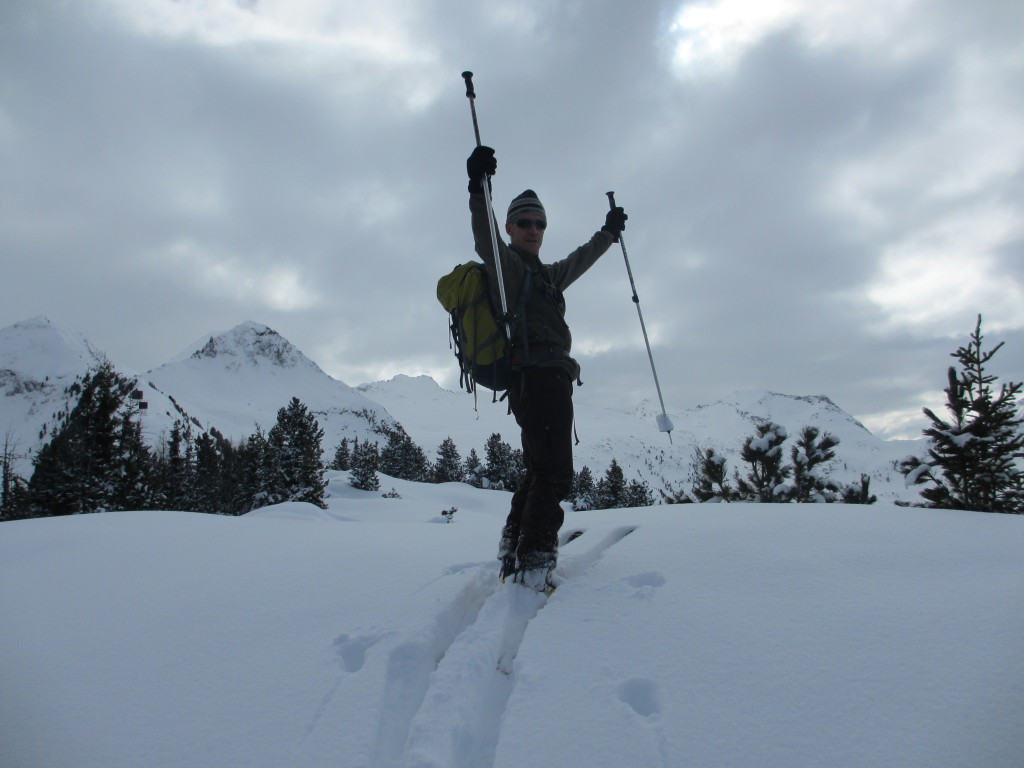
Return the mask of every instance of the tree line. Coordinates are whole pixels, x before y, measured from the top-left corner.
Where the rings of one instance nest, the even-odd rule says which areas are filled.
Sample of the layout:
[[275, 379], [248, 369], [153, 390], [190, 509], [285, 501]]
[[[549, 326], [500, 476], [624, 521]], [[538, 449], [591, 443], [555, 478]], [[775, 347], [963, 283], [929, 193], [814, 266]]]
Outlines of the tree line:
[[[929, 426], [923, 429], [925, 456], [908, 456], [898, 464], [907, 486], [920, 488], [921, 501], [914, 506], [1024, 515], [1024, 417], [1016, 400], [1024, 385], [1020, 382], [1001, 383], [986, 367], [1003, 345], [1003, 341], [987, 350], [981, 330], [983, 316], [979, 315], [968, 342], [951, 353], [958, 364], [947, 367], [945, 415], [923, 408]], [[785, 428], [769, 421], [756, 425], [756, 433], [745, 439], [739, 456], [744, 470], [728, 471], [726, 458], [711, 448], [695, 448], [691, 464], [693, 482], [689, 492], [669, 487], [662, 495], [668, 503], [720, 501], [874, 503], [876, 497], [869, 492], [869, 476], [861, 474], [861, 483], [843, 486], [827, 478], [828, 463], [833, 459], [840, 440], [813, 427], [804, 427], [790, 450], [788, 463], [783, 445], [789, 436]]]
[[[349, 471], [351, 484], [360, 489], [374, 491], [381, 489], [378, 473], [405, 480], [436, 483], [463, 482], [479, 488], [498, 490], [513, 490], [518, 487], [525, 472], [522, 449], [512, 448], [499, 433], [492, 433], [485, 443], [483, 460], [473, 448], [464, 460], [450, 435], [438, 447], [435, 459], [432, 463], [420, 447], [416, 445], [400, 426], [392, 427], [385, 426], [378, 429], [384, 438], [383, 446], [376, 442], [343, 439], [336, 451], [330, 469]], [[595, 482], [591, 470], [585, 466], [575, 474], [570, 493], [564, 501], [569, 501], [575, 509], [596, 509], [646, 506], [655, 502], [646, 481], [634, 479], [627, 482], [620, 465], [613, 459], [603, 478]]]
[[[52, 435], [35, 456], [32, 475], [26, 480], [15, 472], [16, 451], [7, 438], [0, 456], [0, 519], [8, 520], [121, 510], [175, 510], [237, 515], [276, 503], [296, 500], [325, 507], [326, 469], [347, 470], [353, 487], [378, 491], [381, 474], [418, 482], [465, 482], [481, 488], [513, 490], [525, 472], [522, 453], [494, 433], [487, 439], [482, 460], [474, 448], [464, 460], [450, 436], [441, 444], [433, 463], [399, 424], [375, 424], [380, 441], [343, 439], [325, 467], [322, 446], [324, 434], [312, 412], [296, 397], [278, 411], [276, 424], [266, 433], [261, 429], [235, 443], [215, 429], [202, 430], [190, 420], [176, 419], [168, 436], [153, 447], [144, 441], [135, 393], [136, 381], [118, 374], [110, 364], [105, 362], [69, 387], [66, 393], [76, 404], [58, 415]], [[645, 483], [623, 481], [621, 468], [614, 460], [604, 479], [594, 484], [588, 467], [577, 473], [570, 499], [578, 509], [653, 504]]]
[[695, 447], [691, 462], [692, 485], [689, 492], [668, 487], [663, 496], [668, 503], [712, 502], [803, 503], [841, 503], [872, 504], [878, 499], [869, 492], [870, 477], [862, 473], [859, 484], [843, 485], [828, 477], [828, 465], [835, 457], [835, 448], [841, 443], [838, 438], [813, 426], [805, 426], [790, 449], [788, 464], [784, 444], [789, 436], [786, 428], [771, 421], [764, 421], [755, 425], [755, 433], [744, 440], [740, 453], [740, 460], [744, 466], [743, 473], [738, 469], [729, 474], [726, 457], [711, 448]]
[[51, 439], [43, 445], [33, 460], [33, 472], [27, 480], [15, 474], [13, 446], [6, 440], [1, 463], [0, 514], [1, 519], [34, 518], [105, 511], [166, 509], [240, 515], [257, 508], [286, 501], [305, 501], [324, 507], [325, 479], [321, 456], [322, 432], [314, 416], [296, 397], [278, 411], [276, 423], [266, 434], [259, 428], [247, 438], [235, 444], [215, 429], [194, 432], [192, 423], [177, 419], [167, 438], [152, 448], [143, 439], [137, 403], [132, 396], [137, 382], [117, 373], [109, 363], [104, 363], [69, 388], [68, 394], [78, 400], [71, 410], [60, 415]]
[[[465, 482], [481, 488], [513, 490], [524, 474], [523, 455], [494, 433], [487, 439], [482, 459], [473, 448], [464, 460], [450, 436], [441, 443], [432, 462], [399, 424], [375, 425], [380, 441], [342, 439], [327, 467], [322, 460], [323, 433], [314, 416], [296, 397], [278, 411], [276, 424], [235, 444], [215, 429], [193, 430], [194, 423], [178, 419], [168, 437], [152, 448], [144, 440], [133, 394], [136, 384], [105, 363], [68, 388], [68, 396], [78, 399], [72, 409], [60, 414], [51, 438], [34, 457], [32, 475], [26, 480], [15, 472], [16, 450], [7, 437], [0, 456], [0, 520], [105, 511], [168, 509], [238, 515], [267, 505], [299, 500], [324, 507], [326, 469], [347, 470], [353, 487], [379, 491], [381, 474], [418, 482]], [[980, 314], [969, 342], [951, 354], [959, 364], [948, 368], [945, 418], [925, 407], [927, 455], [906, 457], [899, 465], [908, 486], [920, 486], [923, 507], [1024, 514], [1024, 420], [1016, 402], [1022, 383], [1000, 383], [985, 367], [1004, 344], [984, 348]], [[787, 453], [784, 445], [789, 436], [784, 426], [764, 421], [744, 440], [739, 456], [742, 468], [729, 473], [726, 458], [711, 448], [695, 447], [691, 462], [691, 484], [688, 491], [667, 486], [660, 494], [666, 503], [722, 501], [873, 504], [868, 475], [846, 487], [831, 480], [827, 472], [840, 440], [811, 426], [803, 428]], [[588, 466], [576, 472], [567, 501], [577, 510], [646, 506], [655, 502], [646, 481], [626, 478], [615, 458], [597, 481]]]

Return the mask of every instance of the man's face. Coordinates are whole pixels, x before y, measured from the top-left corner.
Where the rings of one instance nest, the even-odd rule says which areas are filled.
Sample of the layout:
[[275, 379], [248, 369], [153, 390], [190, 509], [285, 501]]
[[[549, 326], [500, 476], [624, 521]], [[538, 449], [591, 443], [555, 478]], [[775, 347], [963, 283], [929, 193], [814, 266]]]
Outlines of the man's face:
[[515, 221], [506, 222], [506, 231], [510, 238], [511, 244], [520, 250], [535, 256], [539, 255], [539, 251], [543, 242], [545, 222], [543, 218], [535, 214], [525, 214]]

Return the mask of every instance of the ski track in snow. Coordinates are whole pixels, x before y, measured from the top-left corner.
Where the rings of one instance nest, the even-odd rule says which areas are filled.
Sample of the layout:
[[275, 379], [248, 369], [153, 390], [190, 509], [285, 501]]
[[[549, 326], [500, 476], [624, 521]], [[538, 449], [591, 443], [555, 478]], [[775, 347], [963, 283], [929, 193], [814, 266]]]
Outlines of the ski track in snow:
[[389, 655], [381, 707], [382, 715], [378, 725], [371, 768], [396, 768], [404, 764], [403, 755], [413, 719], [422, 706], [427, 696], [432, 674], [439, 667], [458, 636], [475, 622], [485, 602], [493, 593], [498, 583], [494, 568], [479, 568], [472, 575], [469, 582], [459, 593], [456, 599], [442, 611], [427, 625], [393, 648]]
[[[481, 768], [494, 764], [503, 716], [516, 684], [515, 662], [530, 622], [547, 603], [548, 596], [512, 583], [500, 584], [493, 565], [476, 566], [457, 598], [420, 629], [394, 647], [390, 653], [371, 768]], [[565, 559], [555, 572], [560, 582], [584, 572], [600, 559], [604, 551], [636, 529], [632, 525], [613, 530], [591, 548]], [[641, 685], [637, 692], [627, 688], [623, 700], [642, 716], [650, 719], [651, 702], [656, 701], [656, 694], [647, 694]], [[567, 531], [562, 543], [576, 539], [583, 531]], [[362, 641], [355, 637], [352, 647], [356, 656]], [[460, 567], [448, 573], [465, 573], [469, 568]], [[346, 635], [341, 644], [353, 643]]]

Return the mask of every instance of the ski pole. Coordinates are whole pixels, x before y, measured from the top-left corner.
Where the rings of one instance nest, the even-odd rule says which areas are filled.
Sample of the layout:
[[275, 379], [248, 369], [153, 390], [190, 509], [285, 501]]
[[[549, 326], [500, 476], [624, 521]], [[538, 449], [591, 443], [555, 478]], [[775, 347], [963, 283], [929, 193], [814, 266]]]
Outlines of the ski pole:
[[[674, 428], [671, 420], [667, 414], [648, 336], [636, 289], [635, 283], [625, 244], [624, 238], [620, 232], [618, 239], [621, 248], [632, 291], [632, 300], [636, 307], [652, 371], [661, 408], [661, 413], [656, 418], [659, 431], [666, 432], [672, 444], [672, 438], [671, 433]], [[614, 192], [610, 191], [606, 193], [609, 199], [610, 207], [613, 211], [616, 207]]]
[[[498, 238], [490, 191], [490, 182], [488, 178], [481, 180], [491, 238], [492, 252], [494, 257], [495, 269], [498, 285], [503, 319], [507, 338], [511, 338], [511, 330], [508, 318], [508, 309], [501, 262], [498, 246]], [[478, 147], [482, 145], [479, 126], [475, 104], [475, 90], [472, 82], [473, 72], [466, 71], [461, 74], [466, 84], [466, 94], [470, 104], [476, 142]]]

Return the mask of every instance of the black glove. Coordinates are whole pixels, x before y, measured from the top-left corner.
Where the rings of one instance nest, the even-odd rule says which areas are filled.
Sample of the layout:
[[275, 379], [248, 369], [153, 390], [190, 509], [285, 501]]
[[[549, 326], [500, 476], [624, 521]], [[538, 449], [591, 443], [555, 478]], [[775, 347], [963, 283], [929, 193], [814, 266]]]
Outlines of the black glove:
[[611, 234], [616, 242], [618, 242], [619, 236], [625, 227], [625, 223], [628, 218], [622, 207], [615, 207], [608, 211], [605, 224], [601, 229]]
[[482, 190], [482, 180], [486, 177], [493, 175], [496, 171], [495, 149], [481, 145], [476, 147], [467, 160], [467, 171], [469, 178], [469, 189], [470, 193]]

